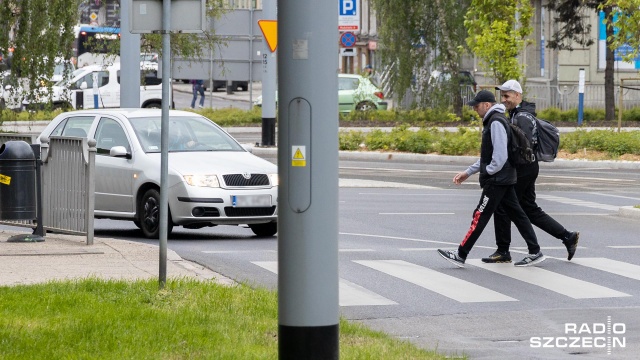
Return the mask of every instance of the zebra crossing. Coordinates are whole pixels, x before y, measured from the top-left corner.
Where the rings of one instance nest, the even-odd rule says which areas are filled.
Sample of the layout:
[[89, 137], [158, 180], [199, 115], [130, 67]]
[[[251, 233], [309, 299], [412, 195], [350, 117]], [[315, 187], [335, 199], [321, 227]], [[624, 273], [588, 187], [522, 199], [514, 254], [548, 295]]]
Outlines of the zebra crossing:
[[[460, 303], [482, 303], [515, 302], [525, 300], [528, 295], [522, 293], [522, 298], [506, 295], [500, 292], [422, 265], [415, 264], [404, 260], [390, 259], [388, 260], [349, 260], [353, 263], [404, 282], [412, 284]], [[511, 264], [485, 264], [479, 259], [467, 259], [467, 268], [475, 268], [541, 288], [572, 299], [598, 299], [631, 297], [632, 295], [624, 292], [539, 267], [515, 267]], [[400, 305], [394, 299], [390, 299], [364, 287], [340, 277], [339, 282], [339, 306], [387, 306]], [[640, 266], [606, 258], [576, 258], [571, 263], [634, 280], [640, 280]], [[250, 261], [255, 265], [277, 275], [277, 261]]]

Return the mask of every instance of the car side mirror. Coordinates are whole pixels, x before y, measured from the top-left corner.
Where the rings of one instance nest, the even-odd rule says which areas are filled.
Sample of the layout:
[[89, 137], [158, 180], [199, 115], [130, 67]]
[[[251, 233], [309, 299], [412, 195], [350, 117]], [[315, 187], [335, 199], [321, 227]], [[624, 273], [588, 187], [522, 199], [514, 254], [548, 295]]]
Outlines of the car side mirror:
[[80, 86], [80, 89], [84, 89], [83, 90], [88, 88], [87, 82], [85, 81], [83, 81]]
[[131, 154], [129, 154], [124, 146], [115, 146], [110, 149], [110, 154], [108, 154], [112, 157], [124, 157], [128, 159], [131, 159]]

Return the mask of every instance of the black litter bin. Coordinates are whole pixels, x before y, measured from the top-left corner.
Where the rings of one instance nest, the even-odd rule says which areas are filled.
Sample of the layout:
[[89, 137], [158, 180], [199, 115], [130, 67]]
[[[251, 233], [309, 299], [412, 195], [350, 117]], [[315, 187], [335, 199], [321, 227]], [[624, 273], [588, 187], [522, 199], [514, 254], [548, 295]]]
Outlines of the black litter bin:
[[9, 141], [0, 146], [0, 220], [31, 220], [36, 219], [36, 196], [35, 179], [36, 159], [31, 146], [26, 141]]

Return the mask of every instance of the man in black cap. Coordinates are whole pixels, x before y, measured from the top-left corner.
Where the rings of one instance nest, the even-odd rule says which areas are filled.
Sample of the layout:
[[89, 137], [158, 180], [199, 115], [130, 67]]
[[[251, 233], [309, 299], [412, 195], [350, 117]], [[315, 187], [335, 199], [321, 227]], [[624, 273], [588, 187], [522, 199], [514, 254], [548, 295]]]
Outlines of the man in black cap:
[[529, 254], [514, 266], [530, 266], [541, 262], [545, 259], [540, 250], [535, 233], [529, 220], [519, 204], [514, 188], [517, 179], [516, 170], [508, 161], [508, 143], [510, 139], [510, 131], [508, 120], [505, 116], [505, 105], [497, 104], [494, 94], [486, 90], [479, 91], [474, 99], [468, 102], [483, 120], [483, 124], [480, 159], [463, 171], [454, 176], [453, 182], [458, 185], [465, 181], [471, 175], [479, 172], [479, 179], [482, 190], [481, 198], [474, 212], [470, 228], [456, 251], [451, 251], [438, 249], [438, 253], [444, 258], [459, 267], [463, 267], [467, 256], [489, 221], [499, 204], [507, 211], [507, 216], [516, 226], [527, 243]]

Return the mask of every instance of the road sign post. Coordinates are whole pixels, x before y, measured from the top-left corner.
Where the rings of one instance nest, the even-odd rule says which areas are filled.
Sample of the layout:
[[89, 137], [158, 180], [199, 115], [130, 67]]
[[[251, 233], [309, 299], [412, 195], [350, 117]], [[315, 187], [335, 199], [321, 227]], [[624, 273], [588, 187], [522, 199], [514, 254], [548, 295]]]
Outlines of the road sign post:
[[276, 126], [276, 97], [275, 95], [277, 87], [276, 83], [277, 59], [276, 53], [277, 45], [277, 39], [276, 0], [263, 0], [263, 20], [257, 21], [263, 34], [264, 44], [262, 52], [262, 138], [261, 146], [275, 146]]

